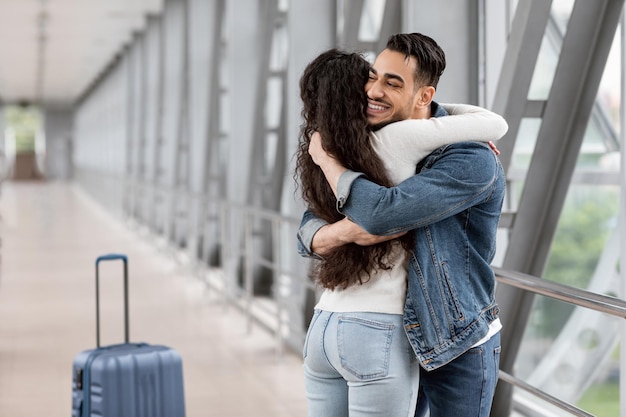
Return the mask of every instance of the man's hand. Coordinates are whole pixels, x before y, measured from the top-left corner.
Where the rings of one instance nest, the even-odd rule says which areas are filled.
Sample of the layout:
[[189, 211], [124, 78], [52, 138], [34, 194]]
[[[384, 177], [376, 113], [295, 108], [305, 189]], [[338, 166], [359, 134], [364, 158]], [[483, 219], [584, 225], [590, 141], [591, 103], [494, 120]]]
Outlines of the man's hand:
[[355, 243], [362, 246], [368, 246], [397, 238], [405, 234], [407, 232], [385, 236], [372, 235], [367, 232], [358, 225], [347, 219], [344, 219], [335, 223], [324, 226], [314, 235], [311, 247], [312, 251], [322, 256], [325, 254], [338, 247], [350, 243]]

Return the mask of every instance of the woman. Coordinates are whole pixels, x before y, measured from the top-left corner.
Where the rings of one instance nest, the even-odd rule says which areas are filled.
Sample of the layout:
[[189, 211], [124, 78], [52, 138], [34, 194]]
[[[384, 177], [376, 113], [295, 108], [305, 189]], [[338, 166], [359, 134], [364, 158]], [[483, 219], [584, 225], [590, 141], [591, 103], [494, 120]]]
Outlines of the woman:
[[[402, 317], [406, 293], [407, 261], [406, 251], [411, 247], [412, 237], [410, 233], [396, 239], [370, 246], [345, 245], [325, 255], [315, 266], [315, 277], [324, 291], [315, 309], [304, 347], [304, 369], [310, 417], [345, 416], [413, 416], [418, 392], [419, 368], [403, 330]], [[300, 81], [304, 123], [302, 127], [296, 163], [296, 179], [300, 184], [303, 198], [314, 215], [330, 223], [343, 219], [335, 208], [336, 199], [322, 172], [309, 156], [308, 149], [312, 137], [319, 134], [324, 149], [350, 170], [365, 173], [370, 179], [384, 186], [392, 186], [412, 175], [419, 160], [442, 145], [479, 138], [483, 140], [497, 140], [506, 132], [506, 122], [499, 116], [486, 110], [471, 106], [444, 106], [450, 114], [463, 113], [457, 116], [434, 119], [416, 119], [393, 123], [373, 133], [368, 129], [366, 114], [367, 101], [365, 86], [369, 76], [370, 64], [359, 55], [333, 49], [321, 54], [307, 66]]]

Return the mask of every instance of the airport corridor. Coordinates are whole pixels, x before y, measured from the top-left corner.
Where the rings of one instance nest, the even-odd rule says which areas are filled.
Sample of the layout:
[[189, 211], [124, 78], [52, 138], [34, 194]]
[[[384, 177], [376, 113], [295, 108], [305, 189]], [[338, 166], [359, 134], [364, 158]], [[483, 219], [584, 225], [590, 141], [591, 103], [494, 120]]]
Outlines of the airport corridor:
[[[307, 415], [300, 356], [289, 352], [279, 357], [274, 338], [266, 330], [253, 326], [249, 332], [246, 318], [235, 308], [214, 297], [201, 280], [147, 237], [133, 230], [92, 201], [80, 188], [70, 183], [35, 181], [3, 183], [0, 197], [1, 274], [0, 279], [0, 416], [23, 417], [66, 417], [71, 415], [72, 379], [72, 360], [82, 350], [94, 348], [96, 343], [95, 306], [95, 258], [111, 252], [128, 254], [129, 269], [130, 341], [166, 345], [178, 350], [183, 360], [187, 417], [219, 416], [224, 417], [249, 416], [295, 417]], [[101, 340], [104, 345], [118, 343], [123, 340], [122, 262], [112, 261], [101, 264], [100, 280], [101, 308]]]

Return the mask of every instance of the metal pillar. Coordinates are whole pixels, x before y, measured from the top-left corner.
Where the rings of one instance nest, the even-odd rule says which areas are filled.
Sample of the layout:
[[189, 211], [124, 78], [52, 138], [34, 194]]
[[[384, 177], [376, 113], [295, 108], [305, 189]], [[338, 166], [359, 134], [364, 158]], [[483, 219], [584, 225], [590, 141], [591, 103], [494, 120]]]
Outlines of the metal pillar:
[[[623, 298], [626, 293], [626, 257], [626, 129], [623, 127], [626, 126], [626, 13], [622, 9], [622, 29], [620, 34], [621, 48], [621, 61], [622, 71], [620, 81], [621, 104], [620, 123], [622, 127], [620, 134], [620, 194], [619, 231], [620, 240], [619, 241], [620, 248], [619, 263], [621, 265], [619, 273], [620, 291]], [[620, 413], [620, 417], [626, 417], [626, 384], [623, 377], [626, 373], [626, 323], [622, 322], [620, 332], [620, 376], [619, 393]]]
[[549, 18], [552, 1], [540, 0], [519, 1], [515, 14], [501, 73], [493, 103], [493, 110], [503, 116], [509, 124], [509, 130], [503, 139], [497, 144], [501, 152], [500, 159], [506, 172], [508, 172], [521, 120], [524, 116], [528, 103], [528, 93], [541, 45]]
[[479, 58], [483, 47], [479, 40], [480, 27], [479, 14], [480, 10], [479, 6], [480, 0], [472, 0], [460, 2], [451, 1], [435, 2], [424, 0], [405, 0], [403, 13], [402, 32], [419, 32], [431, 37], [439, 44], [446, 54], [447, 66], [438, 86], [434, 101], [443, 102], [461, 102], [478, 104], [479, 96], [479, 90], [478, 77], [482, 70], [479, 66]]
[[206, 112], [204, 163], [202, 172], [201, 187], [203, 197], [199, 203], [199, 226], [200, 232], [199, 241], [200, 261], [211, 266], [221, 266], [221, 249], [218, 245], [220, 232], [219, 215], [219, 201], [226, 199], [226, 166], [222, 156], [221, 149], [225, 149], [228, 137], [222, 122], [223, 113], [222, 104], [228, 94], [228, 88], [223, 83], [226, 78], [223, 70], [223, 63], [225, 59], [225, 47], [226, 43], [224, 33], [226, 6], [225, 0], [212, 0], [210, 7], [209, 22], [211, 35], [207, 42], [209, 49], [209, 66], [208, 70], [209, 82], [207, 91], [208, 105]]
[[153, 232], [158, 234], [163, 232], [164, 223], [163, 214], [163, 209], [164, 199], [162, 194], [159, 189], [162, 182], [164, 171], [162, 167], [162, 149], [164, 145], [163, 126], [164, 110], [165, 52], [165, 26], [163, 16], [167, 11], [167, 2], [165, 2], [163, 13], [155, 19], [155, 28], [157, 39], [156, 53], [157, 55], [157, 79], [154, 88], [155, 94], [156, 112], [152, 121], [154, 124], [152, 158], [151, 199], [149, 206], [150, 213], [149, 220], [149, 225]]
[[123, 54], [126, 71], [126, 87], [127, 114], [125, 131], [126, 135], [125, 141], [126, 147], [125, 175], [122, 213], [127, 217], [132, 218], [136, 201], [135, 197], [136, 193], [137, 169], [135, 158], [138, 148], [138, 140], [136, 132], [136, 124], [137, 102], [135, 94], [137, 77], [137, 54], [138, 34], [134, 34], [132, 43], [125, 46]]
[[[285, 169], [285, 146], [286, 142], [284, 114], [286, 106], [285, 100], [286, 82], [286, 50], [281, 51], [278, 42], [286, 38], [280, 38], [280, 31], [286, 28], [286, 11], [280, 11], [276, 0], [265, 1], [260, 14], [261, 23], [259, 36], [262, 50], [260, 68], [258, 75], [255, 109], [252, 147], [251, 164], [247, 202], [251, 205], [274, 210], [278, 209], [282, 187], [282, 180]], [[273, 149], [275, 153], [274, 165], [270, 164], [268, 152]], [[278, 116], [273, 125], [269, 119]], [[272, 58], [278, 62], [272, 63]]]
[[[287, 12], [279, 9], [278, 0], [267, 0], [262, 3], [259, 15], [259, 49], [264, 52], [260, 55], [259, 71], [257, 75], [253, 129], [252, 151], [248, 181], [249, 184], [247, 202], [250, 206], [278, 211], [280, 205], [283, 180], [286, 168], [286, 134], [285, 130], [286, 92], [286, 68], [288, 48], [286, 34]], [[271, 224], [266, 221], [261, 221], [254, 225], [256, 239], [255, 250], [265, 259], [273, 259], [271, 239]], [[255, 272], [255, 293], [269, 295], [274, 278], [272, 272], [260, 266]]]
[[[365, 39], [360, 36], [362, 25], [364, 15], [370, 14], [372, 18], [378, 17], [367, 8], [364, 0], [351, 0], [343, 3], [343, 10], [340, 11], [343, 22], [343, 29], [339, 34], [337, 42], [339, 46], [348, 50], [353, 50], [372, 53], [376, 55], [385, 48], [388, 36], [401, 31], [402, 15], [402, 9], [401, 0], [388, 0], [384, 2], [384, 8], [380, 23], [380, 28], [378, 32], [370, 35], [374, 35]], [[375, 3], [367, 3], [368, 6], [375, 6]]]
[[190, 201], [189, 195], [190, 189], [191, 153], [190, 134], [191, 114], [189, 110], [189, 36], [189, 0], [178, 0], [176, 6], [182, 9], [180, 30], [182, 34], [182, 38], [179, 51], [172, 51], [180, 53], [180, 81], [178, 95], [178, 109], [176, 123], [176, 136], [170, 139], [175, 140], [175, 154], [173, 162], [173, 191], [169, 196], [169, 212], [167, 239], [177, 247], [186, 245], [188, 236]]
[[146, 208], [146, 204], [149, 194], [146, 186], [147, 180], [147, 175], [146, 158], [148, 154], [147, 149], [147, 103], [148, 80], [147, 61], [147, 31], [150, 27], [148, 24], [148, 29], [140, 34], [135, 43], [135, 49], [138, 49], [136, 61], [138, 66], [137, 73], [138, 80], [135, 91], [137, 110], [136, 167], [135, 187], [136, 192], [133, 197], [135, 202], [131, 215], [142, 224], [148, 221]]

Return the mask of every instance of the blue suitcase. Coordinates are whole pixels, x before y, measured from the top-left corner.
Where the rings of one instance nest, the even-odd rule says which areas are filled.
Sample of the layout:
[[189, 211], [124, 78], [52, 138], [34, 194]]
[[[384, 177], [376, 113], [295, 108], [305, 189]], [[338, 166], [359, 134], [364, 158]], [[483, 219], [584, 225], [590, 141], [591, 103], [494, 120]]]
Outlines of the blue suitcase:
[[[96, 261], [96, 349], [86, 350], [76, 356], [73, 363], [72, 417], [185, 417], [185, 409], [182, 364], [181, 356], [174, 350], [169, 347], [144, 343], [129, 343], [128, 308], [128, 261], [126, 255], [112, 254], [98, 257]], [[124, 268], [125, 343], [100, 347], [99, 291], [99, 263], [107, 260], [122, 260]]]

